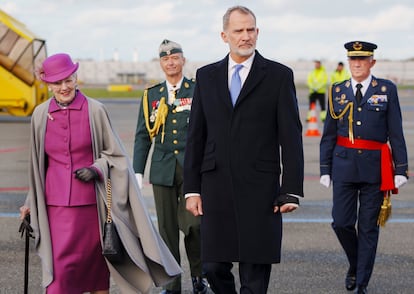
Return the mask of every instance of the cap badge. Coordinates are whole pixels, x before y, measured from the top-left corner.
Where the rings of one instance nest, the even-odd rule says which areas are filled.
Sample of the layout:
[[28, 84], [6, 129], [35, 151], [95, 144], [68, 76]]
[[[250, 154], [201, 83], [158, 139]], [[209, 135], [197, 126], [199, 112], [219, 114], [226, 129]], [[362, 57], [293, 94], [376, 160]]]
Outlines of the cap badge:
[[360, 42], [355, 42], [353, 45], [353, 49], [357, 51], [362, 50], [363, 46]]

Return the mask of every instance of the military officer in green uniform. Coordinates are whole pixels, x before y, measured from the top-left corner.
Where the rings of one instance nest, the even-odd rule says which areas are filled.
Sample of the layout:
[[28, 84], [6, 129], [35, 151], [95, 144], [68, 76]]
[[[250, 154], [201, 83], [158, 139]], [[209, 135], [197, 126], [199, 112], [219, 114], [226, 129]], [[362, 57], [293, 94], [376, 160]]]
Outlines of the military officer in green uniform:
[[[195, 82], [183, 76], [183, 68], [185, 60], [181, 46], [175, 42], [164, 40], [159, 47], [160, 66], [165, 74], [166, 80], [145, 90], [142, 99], [137, 123], [134, 146], [133, 163], [138, 182], [142, 187], [142, 178], [150, 149], [152, 145], [154, 147], [151, 160], [150, 175], [149, 179], [152, 184], [160, 234], [175, 257], [180, 264], [180, 254], [179, 250], [180, 230], [185, 234], [184, 243], [190, 266], [193, 289], [193, 293], [207, 293], [207, 284], [202, 275], [202, 267], [200, 253], [200, 217], [195, 217], [185, 209], [185, 201], [182, 191], [183, 175], [182, 171], [187, 131]], [[162, 293], [181, 293], [181, 278], [177, 278], [171, 283], [165, 286]]]

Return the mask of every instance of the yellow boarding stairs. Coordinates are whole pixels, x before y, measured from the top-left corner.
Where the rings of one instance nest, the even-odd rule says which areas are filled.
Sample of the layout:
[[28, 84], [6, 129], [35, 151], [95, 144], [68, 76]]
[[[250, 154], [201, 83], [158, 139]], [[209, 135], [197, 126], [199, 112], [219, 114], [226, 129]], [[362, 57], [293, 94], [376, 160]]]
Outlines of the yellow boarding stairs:
[[36, 106], [48, 98], [48, 91], [47, 86], [36, 77], [35, 71], [47, 56], [45, 41], [36, 37], [25, 25], [0, 9], [0, 112], [6, 112], [13, 115], [20, 116], [30, 116]]

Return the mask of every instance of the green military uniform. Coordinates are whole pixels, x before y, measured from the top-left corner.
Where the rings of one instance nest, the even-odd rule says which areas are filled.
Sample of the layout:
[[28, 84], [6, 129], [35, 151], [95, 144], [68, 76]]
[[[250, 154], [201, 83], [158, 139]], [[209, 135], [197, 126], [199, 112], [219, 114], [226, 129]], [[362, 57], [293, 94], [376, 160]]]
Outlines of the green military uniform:
[[[180, 262], [179, 245], [179, 229], [186, 235], [184, 241], [192, 277], [202, 277], [200, 250], [200, 218], [194, 216], [185, 209], [185, 201], [182, 191], [182, 184], [183, 180], [182, 171], [187, 131], [195, 82], [184, 77], [172, 105], [167, 103], [169, 95], [166, 81], [148, 88], [145, 92], [141, 103], [135, 137], [133, 164], [136, 173], [144, 174], [145, 166], [150, 149], [153, 143], [154, 148], [151, 160], [150, 179], [153, 189], [158, 221], [159, 230], [161, 235], [178, 262]], [[179, 277], [172, 283], [166, 286], [167, 290], [181, 291], [181, 281]], [[161, 123], [165, 118], [165, 124]]]

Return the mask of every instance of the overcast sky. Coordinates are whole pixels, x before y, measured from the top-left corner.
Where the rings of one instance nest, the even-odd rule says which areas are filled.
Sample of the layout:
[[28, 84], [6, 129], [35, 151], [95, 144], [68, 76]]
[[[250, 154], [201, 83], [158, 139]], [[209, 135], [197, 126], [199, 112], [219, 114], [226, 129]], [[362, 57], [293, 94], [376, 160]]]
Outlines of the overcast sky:
[[73, 58], [112, 59], [116, 51], [121, 61], [133, 61], [135, 52], [139, 61], [148, 61], [157, 56], [159, 44], [166, 38], [180, 43], [188, 60], [193, 61], [214, 61], [227, 55], [228, 47], [221, 39], [222, 17], [228, 7], [238, 4], [247, 6], [256, 14], [259, 33], [257, 48], [264, 56], [280, 61], [291, 61], [301, 59], [344, 60], [346, 55], [343, 45], [347, 41], [364, 40], [376, 43], [379, 47], [376, 51], [376, 58], [398, 60], [414, 57], [414, 0], [349, 0], [345, 1], [327, 0], [262, 0], [240, 1], [218, 0], [80, 0], [0, 0], [0, 8], [22, 22], [39, 37], [46, 40], [49, 55], [60, 52], [68, 52]]

